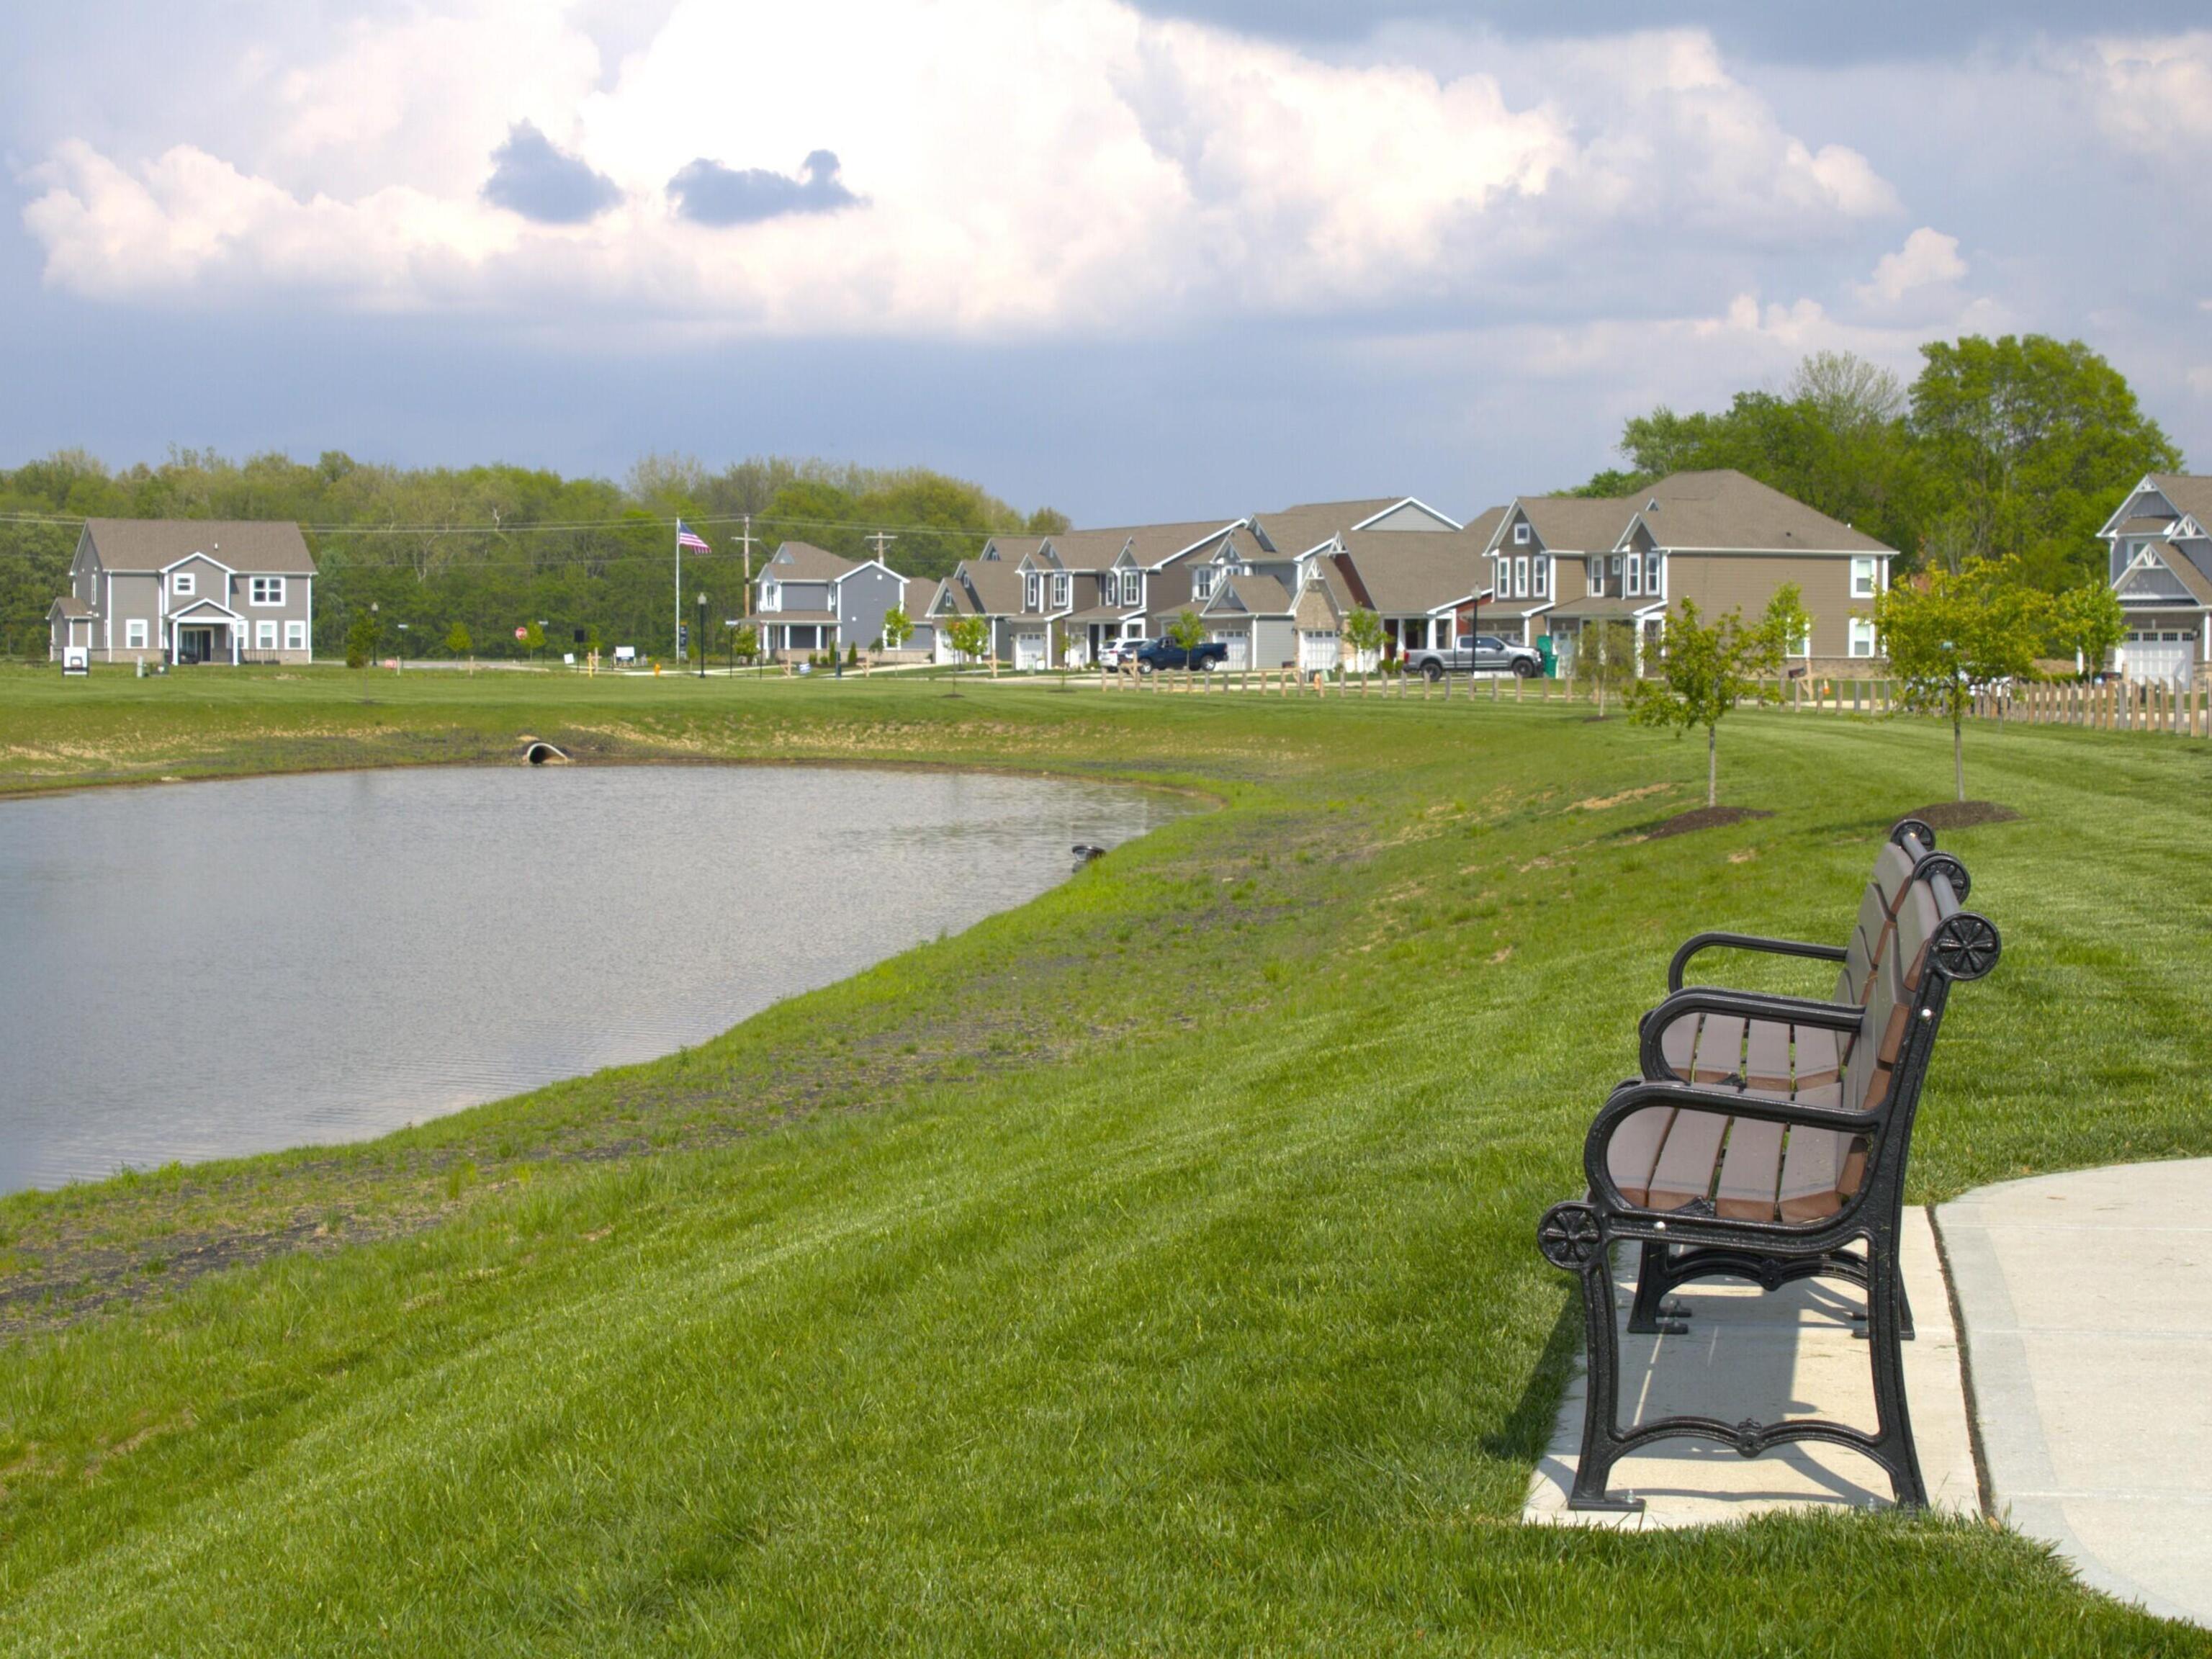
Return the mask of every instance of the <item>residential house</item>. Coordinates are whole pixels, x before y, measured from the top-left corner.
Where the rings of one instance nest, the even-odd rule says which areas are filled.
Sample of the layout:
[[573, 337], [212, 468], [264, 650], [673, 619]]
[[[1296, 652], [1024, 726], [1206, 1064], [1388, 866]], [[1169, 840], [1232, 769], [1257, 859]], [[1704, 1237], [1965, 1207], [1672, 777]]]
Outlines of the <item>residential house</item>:
[[901, 650], [919, 654], [934, 659], [936, 647], [936, 628], [929, 617], [941, 583], [939, 579], [910, 578], [904, 581], [902, 606], [913, 630]]
[[297, 525], [290, 522], [94, 519], [84, 524], [70, 568], [70, 591], [50, 606], [50, 655], [58, 661], [65, 647], [85, 647], [91, 660], [176, 663], [309, 662], [312, 653], [315, 564]]
[[2196, 674], [2212, 671], [2212, 476], [2148, 475], [2129, 494], [2098, 532], [2109, 544], [2108, 577], [2127, 617], [2127, 631], [2115, 655], [2115, 666], [2132, 678], [2166, 680], [2186, 688]]
[[804, 542], [785, 541], [769, 556], [757, 578], [755, 614], [745, 620], [758, 632], [762, 653], [772, 659], [800, 653], [874, 647], [881, 639], [884, 617], [906, 597], [908, 581], [877, 558], [856, 562]]
[[1792, 642], [1791, 656], [1846, 671], [1854, 659], [1869, 667], [1879, 649], [1871, 615], [1874, 599], [1887, 588], [1895, 550], [1733, 469], [1678, 473], [1620, 498], [1520, 497], [1507, 506], [1488, 541], [1486, 584], [1494, 596], [1481, 610], [1485, 625], [1530, 643], [1547, 633], [1563, 665], [1571, 665], [1584, 631], [1607, 622], [1626, 623], [1636, 630], [1640, 649], [1656, 641], [1664, 617], [1687, 599], [1708, 619], [1736, 609], [1755, 618], [1784, 584], [1796, 583], [1813, 624], [1807, 638]]

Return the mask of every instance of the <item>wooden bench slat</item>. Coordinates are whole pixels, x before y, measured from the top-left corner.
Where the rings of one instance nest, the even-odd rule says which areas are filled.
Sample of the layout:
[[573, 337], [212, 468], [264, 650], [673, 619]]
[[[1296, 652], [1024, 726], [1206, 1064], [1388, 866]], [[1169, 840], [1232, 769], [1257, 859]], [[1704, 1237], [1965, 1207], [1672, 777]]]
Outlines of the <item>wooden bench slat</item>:
[[1730, 1120], [1721, 1114], [1685, 1110], [1676, 1112], [1651, 1176], [1647, 1203], [1653, 1209], [1673, 1209], [1709, 1196], [1725, 1131]]
[[1708, 1014], [1704, 1018], [1698, 1038], [1692, 1082], [1712, 1083], [1733, 1080], [1739, 1076], [1742, 1063], [1742, 1049], [1746, 1022], [1741, 1017]]
[[1784, 1150], [1785, 1126], [1762, 1121], [1740, 1118], [1732, 1121], [1715, 1194], [1716, 1213], [1726, 1218], [1770, 1221], [1776, 1218], [1778, 1180]]
[[1800, 1025], [1792, 1028], [1794, 1098], [1806, 1099], [1808, 1091], [1838, 1084], [1841, 1075], [1844, 1050], [1844, 1036], [1827, 1028]]
[[1851, 1137], [1838, 1131], [1798, 1126], [1790, 1131], [1783, 1160], [1778, 1197], [1779, 1213], [1785, 1221], [1812, 1221], [1834, 1214], [1843, 1205], [1842, 1184], [1850, 1159]]
[[1692, 1014], [1671, 1022], [1662, 1032], [1661, 1049], [1667, 1064], [1678, 1078], [1687, 1079], [1692, 1076], [1694, 1055], [1701, 1016]]
[[1607, 1148], [1607, 1168], [1615, 1183], [1632, 1203], [1647, 1204], [1651, 1175], [1675, 1113], [1672, 1108], [1652, 1108], [1630, 1115], [1616, 1128]]
[[1745, 1080], [1751, 1088], [1788, 1097], [1792, 1085], [1790, 1028], [1784, 1023], [1753, 1019], [1747, 1026], [1744, 1064]]

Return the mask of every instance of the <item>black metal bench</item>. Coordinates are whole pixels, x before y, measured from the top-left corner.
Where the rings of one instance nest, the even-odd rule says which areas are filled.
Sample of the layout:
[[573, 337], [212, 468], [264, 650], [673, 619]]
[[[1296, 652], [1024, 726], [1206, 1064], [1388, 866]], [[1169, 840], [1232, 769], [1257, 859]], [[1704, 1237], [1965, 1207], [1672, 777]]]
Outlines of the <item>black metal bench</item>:
[[[1905, 1171], [1919, 1097], [1952, 982], [1985, 975], [2000, 954], [1996, 928], [1959, 903], [1966, 873], [1954, 858], [1935, 854], [1924, 825], [1904, 824], [1892, 836], [1851, 944], [1842, 948], [1704, 934], [1677, 953], [1670, 983], [1696, 952], [1720, 943], [1843, 962], [1837, 1001], [1692, 987], [1676, 988], [1641, 1024], [1643, 1076], [1613, 1090], [1585, 1140], [1586, 1197], [1553, 1206], [1538, 1228], [1547, 1260], [1582, 1277], [1589, 1370], [1583, 1447], [1569, 1504], [1580, 1510], [1635, 1510], [1641, 1501], [1609, 1496], [1609, 1475], [1618, 1460], [1656, 1441], [1686, 1437], [1718, 1442], [1750, 1458], [1777, 1445], [1817, 1438], [1858, 1449], [1886, 1469], [1900, 1505], [1926, 1503], [1906, 1410], [1900, 1344], [1908, 1319], [1899, 1263]], [[1688, 1414], [1623, 1429], [1618, 1424], [1620, 1351], [1611, 1253], [1622, 1242], [1643, 1246], [1634, 1328], [1677, 1328], [1684, 1310], [1664, 1303], [1666, 1291], [1698, 1279], [1735, 1277], [1771, 1290], [1812, 1275], [1843, 1278], [1863, 1287], [1878, 1426], [1871, 1432], [1818, 1417], [1765, 1424]], [[1850, 975], [1863, 963], [1863, 1000]]]

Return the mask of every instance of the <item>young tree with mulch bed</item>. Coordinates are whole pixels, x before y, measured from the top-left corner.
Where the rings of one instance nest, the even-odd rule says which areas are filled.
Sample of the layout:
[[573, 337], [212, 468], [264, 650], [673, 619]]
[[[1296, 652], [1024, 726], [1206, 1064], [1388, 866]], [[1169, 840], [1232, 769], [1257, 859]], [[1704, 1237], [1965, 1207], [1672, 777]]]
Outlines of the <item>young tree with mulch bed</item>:
[[1361, 665], [1363, 682], [1370, 678], [1370, 666], [1383, 644], [1384, 632], [1378, 613], [1363, 607], [1356, 609], [1344, 620], [1343, 638], [1354, 654], [1353, 660]]
[[1773, 700], [1767, 681], [1780, 659], [1783, 625], [1771, 611], [1757, 624], [1747, 624], [1736, 609], [1708, 625], [1701, 622], [1698, 607], [1686, 599], [1664, 624], [1656, 675], [1637, 681], [1629, 692], [1630, 717], [1637, 724], [1673, 728], [1679, 732], [1701, 726], [1707, 732], [1708, 770], [1707, 807], [1717, 805], [1717, 729], [1720, 720], [1741, 702]]
[[1614, 701], [1626, 701], [1638, 678], [1635, 629], [1631, 624], [1615, 620], [1599, 623], [1584, 635], [1588, 642], [1583, 653], [1583, 665], [1595, 686], [1597, 720], [1606, 719], [1609, 695]]
[[1938, 568], [1921, 573], [1875, 598], [1876, 631], [1900, 687], [1899, 703], [1906, 711], [1939, 715], [1952, 725], [1955, 799], [1966, 800], [1963, 757], [1963, 725], [1978, 694], [1990, 686], [2033, 675], [2038, 650], [2054, 628], [2052, 597], [2023, 581], [2013, 560], [1969, 560], [1955, 573]]

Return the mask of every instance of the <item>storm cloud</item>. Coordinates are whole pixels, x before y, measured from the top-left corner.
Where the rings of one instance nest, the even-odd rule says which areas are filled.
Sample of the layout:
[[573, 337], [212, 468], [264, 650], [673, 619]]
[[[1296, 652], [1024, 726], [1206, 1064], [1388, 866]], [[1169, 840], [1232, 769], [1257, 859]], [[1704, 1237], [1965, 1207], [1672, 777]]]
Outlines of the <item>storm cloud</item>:
[[612, 180], [594, 170], [583, 159], [559, 149], [531, 122], [516, 123], [504, 143], [492, 153], [494, 170], [481, 192], [486, 201], [541, 224], [578, 224], [587, 222], [620, 201], [623, 191]]
[[840, 162], [835, 152], [819, 149], [806, 155], [797, 178], [759, 168], [737, 170], [704, 156], [692, 161], [672, 177], [668, 188], [679, 217], [701, 225], [724, 227], [756, 222], [788, 215], [832, 212], [862, 200], [840, 181]]

